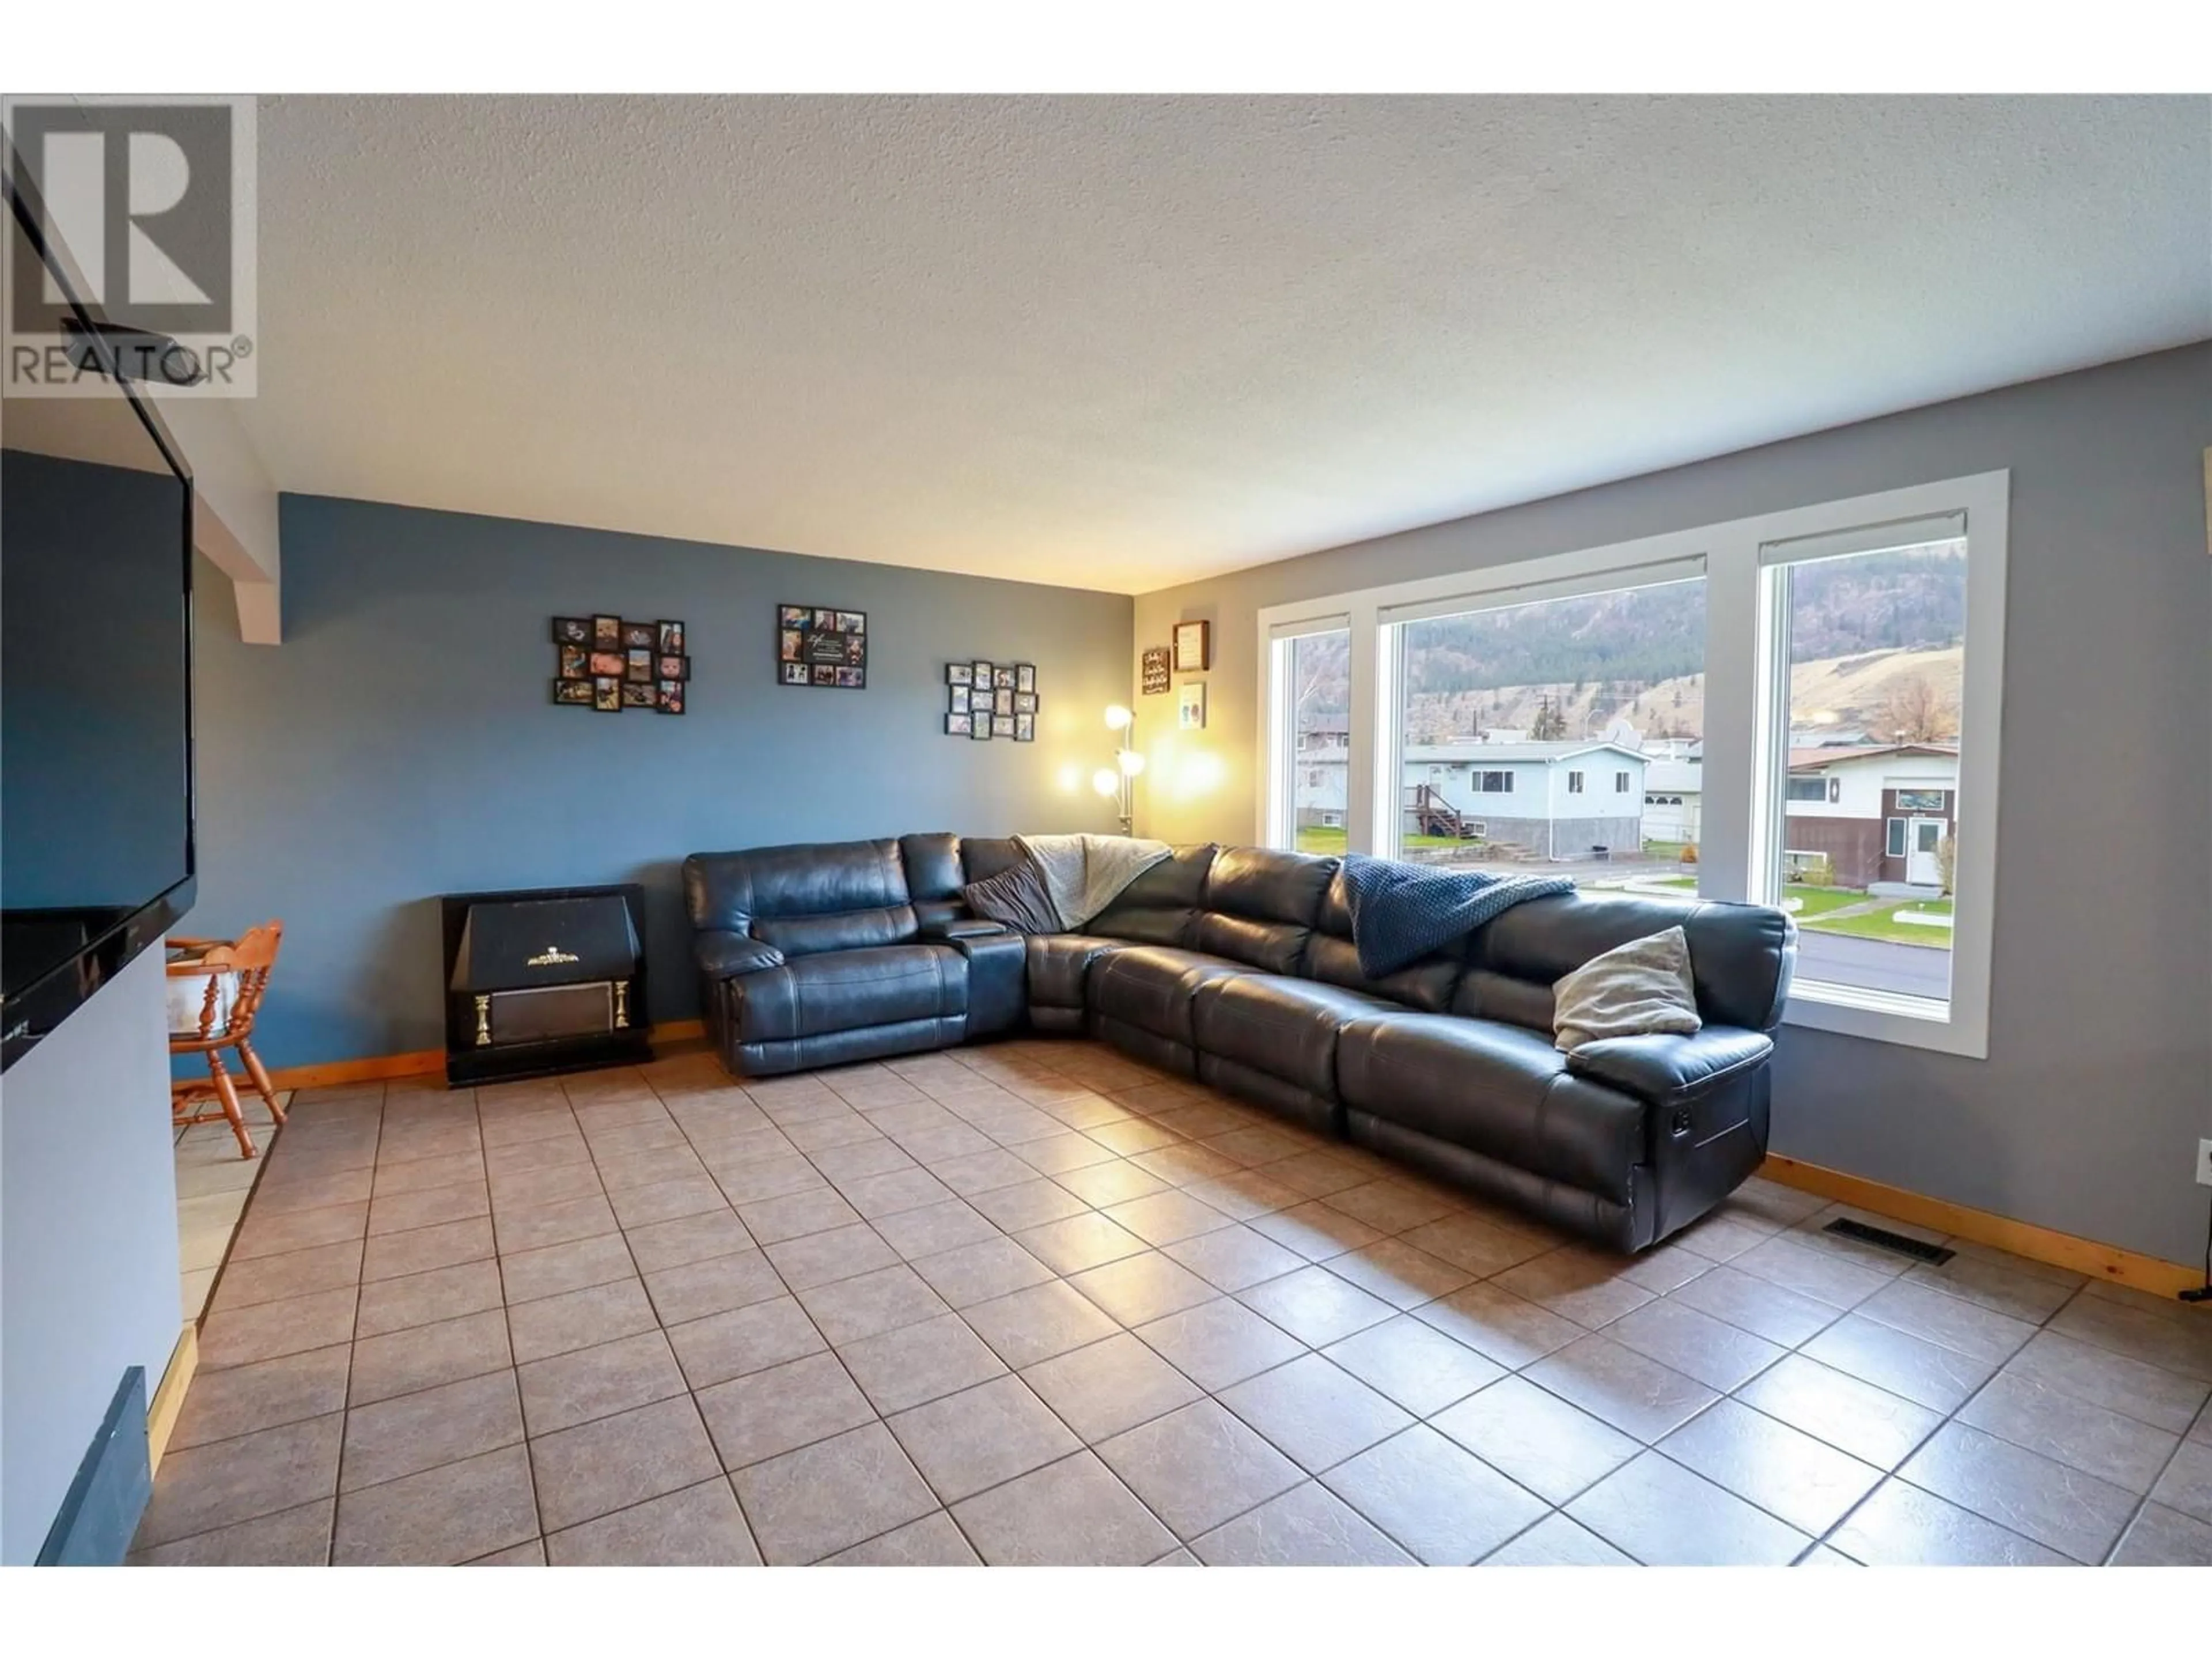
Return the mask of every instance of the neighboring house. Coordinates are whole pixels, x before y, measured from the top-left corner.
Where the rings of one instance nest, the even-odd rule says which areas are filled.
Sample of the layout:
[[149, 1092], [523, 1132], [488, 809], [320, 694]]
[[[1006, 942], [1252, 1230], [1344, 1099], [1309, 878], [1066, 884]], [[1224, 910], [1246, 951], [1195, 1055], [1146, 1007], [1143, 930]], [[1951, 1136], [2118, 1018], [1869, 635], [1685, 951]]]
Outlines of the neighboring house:
[[1695, 845], [1701, 841], [1702, 744], [1669, 742], [1647, 747], [1648, 763], [1644, 775], [1642, 835], [1646, 841]]
[[[1467, 741], [1408, 745], [1402, 753], [1403, 833], [1517, 846], [1539, 857], [1560, 860], [1586, 858], [1595, 848], [1628, 854], [1640, 849], [1646, 757], [1620, 743], [1585, 739], [1543, 742]], [[1338, 732], [1304, 732], [1293, 758], [1297, 827], [1341, 827], [1345, 820], [1348, 750]]]
[[1942, 847], [1954, 833], [1958, 802], [1958, 750], [1954, 744], [1900, 744], [1792, 748], [1785, 791], [1784, 854], [1790, 864], [1799, 869], [1825, 858], [1838, 885], [1862, 889], [1881, 881], [1941, 885]]

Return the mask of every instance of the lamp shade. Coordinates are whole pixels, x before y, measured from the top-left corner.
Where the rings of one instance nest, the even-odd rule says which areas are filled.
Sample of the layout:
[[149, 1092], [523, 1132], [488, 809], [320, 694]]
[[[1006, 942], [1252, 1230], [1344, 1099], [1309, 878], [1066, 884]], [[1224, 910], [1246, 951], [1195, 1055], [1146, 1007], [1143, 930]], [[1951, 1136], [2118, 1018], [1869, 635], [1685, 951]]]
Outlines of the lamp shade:
[[1116, 762], [1121, 775], [1133, 778], [1141, 774], [1146, 763], [1146, 757], [1141, 752], [1124, 748], [1117, 752]]
[[1109, 705], [1105, 711], [1105, 722], [1109, 729], [1115, 731], [1126, 730], [1133, 722], [1133, 716], [1131, 711], [1123, 705]]
[[1119, 780], [1115, 771], [1109, 768], [1101, 768], [1092, 776], [1092, 785], [1097, 793], [1103, 797], [1112, 797], [1116, 793], [1119, 787]]

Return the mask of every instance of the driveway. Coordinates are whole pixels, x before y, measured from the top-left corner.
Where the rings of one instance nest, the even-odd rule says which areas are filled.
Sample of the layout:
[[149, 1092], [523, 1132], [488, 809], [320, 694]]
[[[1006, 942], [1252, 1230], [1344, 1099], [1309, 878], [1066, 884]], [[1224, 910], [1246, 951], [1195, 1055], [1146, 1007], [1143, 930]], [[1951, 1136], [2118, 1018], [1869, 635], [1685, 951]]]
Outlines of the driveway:
[[1800, 979], [1814, 979], [1941, 999], [1948, 997], [1951, 953], [1948, 951], [1800, 929], [1796, 974]]

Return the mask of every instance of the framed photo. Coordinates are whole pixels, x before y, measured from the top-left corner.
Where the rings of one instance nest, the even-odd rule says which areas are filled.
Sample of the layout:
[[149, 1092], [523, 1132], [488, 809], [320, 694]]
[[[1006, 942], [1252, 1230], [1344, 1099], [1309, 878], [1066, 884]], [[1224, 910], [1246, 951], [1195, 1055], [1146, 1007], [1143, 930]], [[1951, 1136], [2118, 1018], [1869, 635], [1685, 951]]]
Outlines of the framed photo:
[[1012, 695], [1012, 712], [1018, 715], [1034, 715], [1037, 711], [1039, 704], [1038, 695], [1033, 691], [1017, 690]]
[[599, 676], [593, 680], [592, 707], [599, 712], [620, 712], [623, 706], [622, 690], [623, 682], [617, 677]]
[[595, 649], [609, 651], [619, 650], [622, 647], [622, 623], [620, 617], [605, 615], [596, 615], [592, 617], [591, 642]]
[[1178, 727], [1184, 730], [1203, 729], [1206, 725], [1206, 682], [1188, 682], [1180, 686], [1178, 696]]
[[589, 645], [592, 638], [592, 623], [588, 617], [556, 617], [552, 619], [552, 641], [561, 645]]
[[970, 711], [970, 688], [965, 685], [955, 685], [948, 689], [948, 713], [965, 714]]
[[588, 678], [562, 678], [553, 681], [553, 702], [556, 704], [586, 707], [592, 706], [594, 688], [592, 681]]
[[1017, 714], [1014, 717], [1014, 739], [1018, 742], [1033, 742], [1035, 735], [1035, 715], [1031, 714]]
[[625, 653], [624, 678], [629, 682], [648, 684], [654, 678], [653, 653], [649, 648], [629, 648]]
[[994, 668], [994, 688], [1011, 690], [1015, 688], [1016, 677], [1014, 668], [1011, 665], [1003, 665]]
[[591, 653], [581, 644], [564, 644], [558, 647], [559, 678], [567, 680], [582, 681], [590, 678], [589, 659]]
[[992, 736], [992, 720], [986, 713], [978, 712], [971, 715], [971, 728], [969, 735], [975, 740], [982, 741], [990, 739]]
[[1034, 693], [1036, 689], [1036, 671], [1034, 664], [1015, 664], [1014, 670], [1014, 690], [1022, 693]]
[[689, 657], [682, 654], [660, 654], [656, 658], [655, 678], [688, 680], [690, 675]]
[[946, 682], [949, 685], [964, 687], [973, 684], [973, 668], [970, 663], [963, 662], [948, 664], [946, 669]]
[[651, 653], [657, 645], [657, 628], [651, 623], [624, 622], [622, 628], [622, 644], [625, 650], [642, 650]]
[[[779, 605], [778, 641], [779, 684], [856, 690], [866, 689], [867, 648], [866, 613], [829, 607]], [[689, 678], [688, 659], [683, 659], [681, 674], [672, 674], [666, 665], [677, 654], [664, 652], [660, 678]], [[787, 671], [793, 665], [802, 671], [796, 676]]]
[[1011, 714], [994, 714], [991, 722], [993, 737], [1011, 739], [1015, 736], [1015, 718]]
[[591, 676], [621, 678], [625, 672], [626, 659], [620, 650], [595, 650], [589, 653], [586, 665]]
[[967, 712], [949, 712], [945, 718], [945, 732], [947, 736], [969, 737], [972, 734], [971, 717]]
[[649, 681], [635, 683], [625, 680], [622, 688], [622, 699], [624, 708], [653, 708], [655, 705], [654, 685]]
[[1169, 647], [1163, 646], [1145, 647], [1142, 655], [1141, 690], [1144, 696], [1166, 694], [1170, 689], [1171, 654]]
[[684, 714], [685, 684], [679, 680], [668, 679], [658, 682], [656, 705], [658, 712], [664, 714], [680, 715]]
[[1013, 713], [1012, 703], [1013, 694], [1010, 689], [1001, 689], [994, 691], [992, 701], [992, 712], [996, 715], [1010, 715]]
[[662, 619], [657, 624], [658, 652], [662, 654], [682, 656], [686, 653], [684, 623], [679, 619]]
[[994, 665], [989, 660], [978, 659], [973, 664], [973, 684], [979, 688], [990, 688], [994, 684]]
[[1200, 620], [1176, 623], [1173, 628], [1174, 667], [1176, 672], [1206, 672], [1210, 667], [1210, 623]]

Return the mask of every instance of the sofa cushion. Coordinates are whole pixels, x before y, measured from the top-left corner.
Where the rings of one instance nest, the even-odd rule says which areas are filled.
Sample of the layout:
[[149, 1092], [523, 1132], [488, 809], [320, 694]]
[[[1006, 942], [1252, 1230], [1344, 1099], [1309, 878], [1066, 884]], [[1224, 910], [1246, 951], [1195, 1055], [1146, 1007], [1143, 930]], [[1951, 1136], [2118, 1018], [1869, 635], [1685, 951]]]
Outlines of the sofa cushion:
[[1357, 990], [1425, 1012], [1443, 1012], [1449, 1005], [1465, 966], [1463, 939], [1379, 979], [1370, 979], [1361, 970], [1352, 938], [1347, 883], [1340, 869], [1328, 887], [1300, 970], [1304, 976]]
[[1082, 1009], [1085, 1000], [1085, 978], [1093, 961], [1111, 951], [1129, 948], [1124, 942], [1086, 934], [1045, 933], [1030, 935], [1027, 941], [1028, 998], [1033, 1007]]
[[975, 914], [1026, 933], [1054, 933], [1061, 931], [1061, 923], [1040, 875], [1030, 863], [1024, 861], [986, 878], [969, 884], [961, 890], [962, 902]]
[[967, 1011], [967, 969], [962, 951], [947, 945], [915, 944], [816, 953], [726, 981], [731, 989], [738, 1040], [750, 1042], [788, 1039], [915, 1020], [964, 1016]]
[[1703, 1023], [1696, 1006], [1686, 939], [1680, 927], [1673, 927], [1607, 951], [1561, 978], [1553, 988], [1557, 1048], [1570, 1052], [1596, 1039], [1648, 1035], [1696, 1033]]
[[1218, 848], [1211, 842], [1176, 848], [1168, 859], [1151, 866], [1086, 925], [1088, 933], [1155, 945], [1186, 946]]
[[1220, 850], [1212, 861], [1191, 940], [1196, 948], [1279, 974], [1296, 975], [1330, 883], [1339, 869], [1339, 860], [1262, 848], [1240, 848]]
[[1346, 1024], [1392, 1009], [1388, 1000], [1341, 987], [1285, 976], [1255, 973], [1213, 979], [1199, 986], [1193, 999], [1193, 1030], [1200, 1051], [1285, 1080], [1316, 1097], [1334, 1101], [1337, 1095], [1336, 1060], [1339, 1035]]
[[1250, 974], [1251, 969], [1241, 963], [1176, 947], [1133, 945], [1108, 953], [1093, 964], [1088, 976], [1087, 1002], [1091, 1012], [1186, 1047], [1195, 1047], [1191, 1001], [1199, 987], [1218, 978]]
[[913, 939], [918, 925], [907, 886], [900, 845], [894, 840], [826, 844], [804, 844], [713, 854], [693, 854], [684, 862], [686, 904], [693, 927], [746, 933], [775, 945], [793, 957], [816, 952], [886, 945]]
[[1566, 1056], [1553, 1048], [1547, 1035], [1487, 1020], [1406, 1012], [1381, 1014], [1350, 1024], [1339, 1036], [1338, 1084], [1346, 1105], [1444, 1141], [1462, 1146], [1524, 1170], [1626, 1201], [1635, 1169], [1646, 1162], [1647, 1105], [1602, 1082], [1570, 1074]]
[[1708, 1020], [1757, 1030], [1771, 1030], [1778, 1023], [1795, 958], [1796, 924], [1784, 912], [1765, 907], [1635, 894], [1585, 892], [1533, 901], [1506, 911], [1476, 934], [1469, 957], [1474, 965], [1548, 986], [1604, 951], [1666, 928], [1680, 925], [1687, 937], [1699, 1012]]

